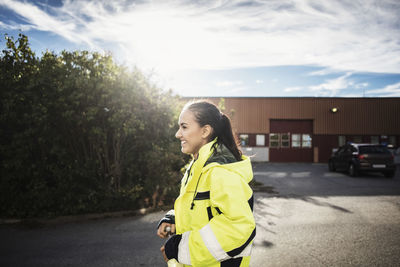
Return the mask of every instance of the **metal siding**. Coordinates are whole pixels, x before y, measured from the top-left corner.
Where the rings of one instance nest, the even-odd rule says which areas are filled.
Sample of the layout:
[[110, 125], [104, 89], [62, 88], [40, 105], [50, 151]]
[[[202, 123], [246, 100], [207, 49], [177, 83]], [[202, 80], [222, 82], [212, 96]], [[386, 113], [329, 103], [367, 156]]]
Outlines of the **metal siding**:
[[[258, 133], [269, 133], [269, 119], [303, 119], [314, 120], [314, 134], [364, 135], [376, 135], [380, 134], [395, 135], [400, 135], [400, 98], [225, 98], [225, 105], [227, 115], [232, 109], [236, 112], [232, 118], [234, 128], [239, 132]], [[338, 107], [339, 111], [335, 114], [329, 111], [333, 107]]]
[[273, 119], [271, 120], [270, 121], [270, 132], [273, 133], [298, 133], [305, 134], [307, 133], [312, 134], [313, 132], [313, 124], [312, 120], [292, 120], [294, 119], [286, 120], [277, 120]]

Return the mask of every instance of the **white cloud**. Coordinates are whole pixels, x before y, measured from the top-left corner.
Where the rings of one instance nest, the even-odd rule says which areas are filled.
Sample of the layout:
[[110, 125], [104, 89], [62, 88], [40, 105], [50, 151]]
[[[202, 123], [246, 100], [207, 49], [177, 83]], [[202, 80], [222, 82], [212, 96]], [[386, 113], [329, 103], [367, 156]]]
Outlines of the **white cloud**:
[[352, 98], [356, 98], [363, 97], [363, 95], [361, 94], [349, 93], [347, 94], [342, 94], [339, 96], [343, 97]]
[[245, 86], [244, 85], [243, 81], [238, 80], [234, 80], [230, 81], [231, 80], [227, 80], [225, 81], [220, 81], [215, 83], [216, 87], [223, 91], [224, 91], [225, 94], [230, 95], [234, 95], [238, 93], [247, 91], [250, 89]]
[[[47, 13], [33, 4], [26, 2], [22, 2], [10, 0], [0, 0], [0, 6], [2, 5], [7, 7], [12, 10], [22, 18], [30, 25], [22, 24], [17, 26], [22, 28], [22, 27], [43, 31], [49, 32], [57, 34], [61, 36], [69, 41], [79, 43], [85, 43], [92, 47], [96, 47], [95, 42], [90, 37], [86, 36], [84, 32], [81, 32], [82, 29], [79, 28], [78, 20], [68, 19], [64, 19], [62, 15], [55, 16]], [[14, 27], [17, 27], [13, 22]]]
[[236, 93], [249, 91], [249, 88], [245, 87], [237, 87], [233, 88], [229, 90], [226, 92], [228, 95], [232, 95]]
[[353, 85], [353, 81], [348, 80], [348, 77], [351, 76], [351, 73], [346, 73], [346, 74], [337, 78], [328, 80], [324, 83], [318, 85], [312, 86], [309, 87], [310, 90], [314, 92], [317, 96], [337, 96], [340, 91], [344, 89], [346, 89], [350, 86]]
[[292, 92], [299, 91], [305, 89], [302, 87], [287, 87], [289, 88], [285, 88], [284, 91], [287, 92]]
[[262, 80], [256, 80], [255, 83], [257, 84], [261, 84], [265, 82]]
[[0, 29], [13, 30], [29, 31], [30, 30], [34, 28], [30, 25], [25, 25], [21, 24], [21, 25], [10, 24], [6, 24], [0, 21]]
[[369, 83], [365, 83], [367, 82], [363, 83], [360, 83], [355, 85], [356, 90], [357, 89], [364, 88], [369, 86]]
[[242, 2], [238, 0], [234, 1], [196, 1], [182, 0], [160, 1], [96, 1], [66, 0], [61, 7], [38, 6], [22, 1], [0, 0], [0, 5], [12, 10], [22, 17], [26, 23], [38, 30], [55, 33], [73, 42], [87, 44], [93, 47], [115, 46], [115, 51], [127, 62], [167, 72], [173, 72], [178, 69], [215, 69], [286, 65], [315, 65], [337, 70], [400, 73], [400, 59], [399, 24], [400, 2], [392, 0], [380, 1], [376, 0], [356, 1], [349, 0], [321, 1], [296, 0], [283, 2], [279, 0]]
[[242, 81], [219, 81], [221, 82], [217, 82], [216, 85], [218, 87], [230, 87], [240, 85], [244, 84], [243, 83]]
[[385, 87], [380, 89], [370, 90], [366, 91], [367, 95], [378, 95], [384, 97], [400, 97], [400, 81], [399, 83], [388, 85]]
[[331, 74], [336, 74], [342, 72], [341, 70], [337, 70], [329, 68], [324, 68], [324, 69], [316, 71], [315, 71], [308, 73], [308, 75], [313, 76], [323, 76]]
[[[370, 85], [367, 83], [353, 83], [355, 82], [348, 78], [353, 74], [349, 72], [345, 74], [334, 79], [329, 79], [319, 85], [309, 86], [309, 91], [313, 92], [315, 96], [330, 96], [328, 97], [338, 96], [349, 97], [362, 96], [365, 92], [359, 93], [355, 92], [349, 93], [340, 93], [344, 90], [353, 88], [354, 89], [363, 89]], [[296, 88], [298, 87], [293, 87]], [[286, 88], [289, 89], [291, 88]]]

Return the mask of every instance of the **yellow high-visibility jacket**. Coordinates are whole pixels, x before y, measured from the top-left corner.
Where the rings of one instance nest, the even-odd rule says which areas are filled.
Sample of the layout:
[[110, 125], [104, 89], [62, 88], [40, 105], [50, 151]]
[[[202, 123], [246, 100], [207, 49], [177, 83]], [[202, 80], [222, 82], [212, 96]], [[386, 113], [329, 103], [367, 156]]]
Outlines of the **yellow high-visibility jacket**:
[[200, 149], [198, 159], [192, 161], [182, 180], [180, 194], [174, 203], [176, 233], [182, 235], [178, 251], [178, 261], [186, 265], [193, 266], [209, 267], [220, 266], [249, 266], [252, 243], [255, 236], [255, 222], [253, 214], [253, 193], [248, 183], [252, 180], [253, 176], [250, 159], [243, 155], [241, 161], [237, 161], [224, 145], [218, 145], [215, 140], [205, 145]]

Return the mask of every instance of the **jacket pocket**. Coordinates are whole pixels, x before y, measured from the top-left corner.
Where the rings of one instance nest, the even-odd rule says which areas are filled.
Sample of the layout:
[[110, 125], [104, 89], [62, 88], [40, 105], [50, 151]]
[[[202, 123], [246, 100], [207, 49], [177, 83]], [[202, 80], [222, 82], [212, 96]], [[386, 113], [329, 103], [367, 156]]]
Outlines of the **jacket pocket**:
[[210, 199], [210, 191], [205, 191], [203, 192], [197, 192], [193, 200], [193, 208], [191, 211], [192, 215], [191, 215], [194, 220], [192, 220], [192, 224], [197, 225], [198, 228], [200, 228], [207, 224], [209, 222], [211, 212], [210, 214], [207, 208], [211, 206]]
[[197, 192], [196, 196], [195, 196], [194, 200], [206, 200], [210, 199], [210, 191], [206, 191], [202, 192]]

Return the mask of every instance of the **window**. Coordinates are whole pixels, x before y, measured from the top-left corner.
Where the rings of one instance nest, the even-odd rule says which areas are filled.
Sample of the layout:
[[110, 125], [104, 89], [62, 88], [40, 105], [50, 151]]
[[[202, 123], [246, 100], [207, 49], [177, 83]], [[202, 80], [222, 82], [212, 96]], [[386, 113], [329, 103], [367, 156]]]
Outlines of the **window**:
[[271, 133], [270, 136], [269, 140], [270, 144], [269, 146], [272, 148], [278, 148], [279, 146], [280, 141], [279, 134], [273, 133]]
[[256, 146], [265, 146], [265, 135], [263, 134], [257, 134], [256, 137]]
[[239, 137], [241, 146], [248, 146], [249, 144], [249, 138], [248, 134], [240, 134]]
[[362, 137], [360, 136], [353, 136], [353, 138], [352, 138], [354, 143], [362, 143]]
[[388, 154], [390, 153], [388, 149], [386, 147], [378, 145], [379, 146], [361, 146], [360, 149], [360, 154]]
[[282, 135], [281, 133], [281, 147], [284, 148], [289, 148], [290, 146], [290, 134], [283, 133]]
[[270, 136], [270, 147], [273, 148], [291, 148], [289, 147], [296, 148], [311, 148], [312, 146], [312, 138], [310, 134], [299, 134], [281, 133], [282, 134], [275, 133], [271, 133]]
[[312, 145], [311, 144], [312, 139], [310, 134], [302, 134], [302, 147], [309, 148], [311, 148]]
[[346, 137], [344, 136], [338, 136], [338, 146], [340, 147], [345, 145], [346, 141]]
[[301, 147], [301, 135], [299, 134], [292, 134], [292, 148], [296, 148]]
[[280, 134], [276, 133], [271, 133], [270, 136], [270, 140], [269, 140], [271, 149], [272, 148], [289, 148], [290, 146], [290, 134], [288, 133], [284, 133]]
[[310, 134], [292, 134], [292, 148], [301, 148], [299, 147], [306, 148], [311, 148], [312, 146], [312, 139]]
[[370, 139], [372, 144], [379, 144], [379, 136], [371, 136]]

